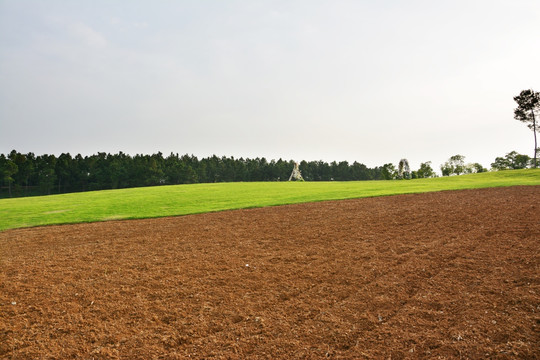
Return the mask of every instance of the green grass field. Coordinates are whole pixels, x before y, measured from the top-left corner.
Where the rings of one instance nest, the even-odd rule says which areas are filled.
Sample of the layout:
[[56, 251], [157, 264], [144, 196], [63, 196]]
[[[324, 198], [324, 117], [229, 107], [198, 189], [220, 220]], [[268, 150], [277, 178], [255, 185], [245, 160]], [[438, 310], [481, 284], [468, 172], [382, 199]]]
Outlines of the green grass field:
[[252, 207], [259, 207], [329, 200], [382, 196], [411, 193], [521, 185], [540, 185], [540, 169], [529, 169], [486, 173], [439, 178], [398, 181], [319, 182], [272, 182], [203, 184], [168, 186], [113, 190], [0, 200], [0, 230], [43, 225], [103, 221], [117, 219], [128, 219], [173, 216]]

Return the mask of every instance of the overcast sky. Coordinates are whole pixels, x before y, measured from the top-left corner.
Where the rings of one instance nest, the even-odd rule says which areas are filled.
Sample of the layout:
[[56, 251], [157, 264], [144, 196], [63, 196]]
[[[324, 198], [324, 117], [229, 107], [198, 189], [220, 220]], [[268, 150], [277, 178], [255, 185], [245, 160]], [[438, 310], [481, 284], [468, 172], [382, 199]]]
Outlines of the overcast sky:
[[300, 0], [269, 1], [261, 0], [98, 1], [0, 0], [0, 153], [8, 154], [12, 149], [40, 154], [116, 152], [152, 154], [156, 152], [190, 154], [202, 157], [210, 155], [292, 160], [357, 161], [373, 167], [407, 158], [414, 169], [427, 160], [436, 168], [454, 154], [464, 155], [467, 162], [479, 162], [487, 168], [495, 158], [513, 150], [533, 156], [533, 132], [513, 118], [514, 98], [522, 89], [540, 90], [540, 0], [425, 0], [340, 1]]

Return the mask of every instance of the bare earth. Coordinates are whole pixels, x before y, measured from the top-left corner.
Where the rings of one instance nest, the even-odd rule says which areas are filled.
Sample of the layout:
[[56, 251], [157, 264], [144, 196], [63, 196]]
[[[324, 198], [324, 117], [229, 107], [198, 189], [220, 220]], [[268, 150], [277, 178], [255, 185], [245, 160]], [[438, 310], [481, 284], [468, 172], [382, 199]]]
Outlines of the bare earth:
[[540, 186], [445, 192], [317, 203], [159, 219], [44, 227], [0, 232], [0, 359], [161, 359], [212, 358], [234, 359], [313, 358], [441, 358], [540, 359]]

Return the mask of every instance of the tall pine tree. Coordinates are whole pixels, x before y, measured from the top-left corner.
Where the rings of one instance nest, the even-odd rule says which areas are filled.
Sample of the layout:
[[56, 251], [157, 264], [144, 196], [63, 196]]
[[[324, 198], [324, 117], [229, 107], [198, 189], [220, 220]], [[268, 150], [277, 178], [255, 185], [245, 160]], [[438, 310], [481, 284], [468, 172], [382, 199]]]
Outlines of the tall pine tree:
[[536, 118], [540, 113], [540, 93], [536, 92], [531, 89], [521, 91], [520, 95], [513, 98], [519, 106], [514, 110], [514, 118], [522, 122], [526, 123], [529, 128], [533, 130], [534, 136], [535, 145], [534, 150], [534, 159], [533, 166], [537, 168], [537, 148], [538, 150], [536, 133], [539, 129], [536, 122]]

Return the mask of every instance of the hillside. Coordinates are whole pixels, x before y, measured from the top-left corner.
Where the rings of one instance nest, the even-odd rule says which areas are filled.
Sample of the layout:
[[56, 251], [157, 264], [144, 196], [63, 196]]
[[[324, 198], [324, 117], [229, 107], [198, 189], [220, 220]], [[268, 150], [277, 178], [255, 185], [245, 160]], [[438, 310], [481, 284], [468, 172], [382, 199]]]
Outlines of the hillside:
[[540, 169], [504, 171], [447, 177], [426, 179], [380, 181], [322, 182], [285, 182], [221, 183], [166, 186], [113, 190], [0, 200], [0, 230], [15, 228], [54, 224], [105, 221], [109, 220], [163, 217], [245, 208], [271, 206], [319, 201], [369, 197], [411, 193], [521, 185], [540, 185]]

